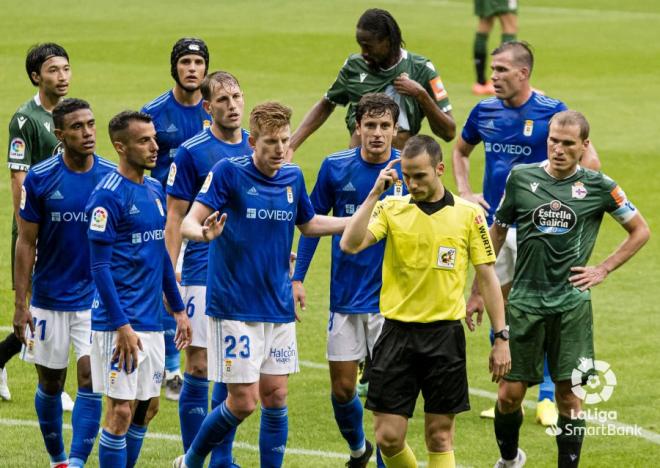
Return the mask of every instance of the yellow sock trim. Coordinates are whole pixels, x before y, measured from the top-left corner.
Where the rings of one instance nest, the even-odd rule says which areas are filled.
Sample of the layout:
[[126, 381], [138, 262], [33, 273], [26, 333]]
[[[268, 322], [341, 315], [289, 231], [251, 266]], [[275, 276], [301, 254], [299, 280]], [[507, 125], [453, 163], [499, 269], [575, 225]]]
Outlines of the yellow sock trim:
[[418, 466], [417, 461], [414, 454], [412, 450], [406, 442], [405, 448], [402, 451], [395, 455], [391, 457], [387, 457], [385, 454], [381, 453], [384, 462], [387, 468], [417, 468]]
[[429, 462], [428, 464], [428, 468], [455, 468], [455, 461], [454, 450], [444, 452], [429, 452], [428, 455]]

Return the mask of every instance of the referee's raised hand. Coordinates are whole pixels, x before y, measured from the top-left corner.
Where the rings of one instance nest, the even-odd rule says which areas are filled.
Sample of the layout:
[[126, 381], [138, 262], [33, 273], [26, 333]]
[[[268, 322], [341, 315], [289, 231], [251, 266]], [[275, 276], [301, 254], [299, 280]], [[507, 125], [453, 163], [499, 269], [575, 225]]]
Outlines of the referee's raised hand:
[[372, 190], [372, 192], [379, 196], [384, 192], [390, 188], [399, 178], [397, 171], [393, 169], [394, 165], [400, 163], [401, 159], [399, 158], [390, 161], [385, 167], [381, 170]]

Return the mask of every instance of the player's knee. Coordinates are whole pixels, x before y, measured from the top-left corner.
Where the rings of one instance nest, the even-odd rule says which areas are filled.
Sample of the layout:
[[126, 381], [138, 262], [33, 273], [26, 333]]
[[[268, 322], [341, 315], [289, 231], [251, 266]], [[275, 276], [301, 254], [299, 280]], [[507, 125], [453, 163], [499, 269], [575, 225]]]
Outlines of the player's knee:
[[55, 395], [63, 391], [64, 385], [63, 380], [59, 379], [55, 379], [51, 380], [41, 380], [40, 383], [43, 392], [49, 395]]
[[335, 379], [332, 383], [332, 392], [334, 399], [340, 403], [346, 403], [350, 401], [354, 398], [356, 385], [354, 379], [344, 378]]
[[203, 379], [207, 378], [207, 354], [205, 348], [193, 347], [188, 347], [186, 354], [186, 372], [194, 377]]
[[443, 428], [430, 426], [426, 428], [425, 434], [427, 447], [430, 452], [445, 452], [453, 449], [453, 434], [450, 428]]
[[115, 403], [108, 406], [106, 418], [106, 423], [111, 432], [117, 434], [126, 433], [130, 425], [132, 418], [132, 413], [130, 405], [128, 401], [120, 403]]
[[262, 393], [262, 402], [264, 407], [271, 408], [280, 408], [286, 406], [288, 392], [288, 388], [285, 386], [278, 386], [270, 389]]
[[375, 431], [376, 442], [379, 448], [388, 456], [392, 456], [400, 452], [405, 447], [405, 435], [398, 432], [388, 425], [379, 425]]
[[573, 392], [569, 382], [563, 383], [559, 381], [555, 388], [556, 403], [559, 411], [562, 415], [570, 416], [572, 410], [575, 415], [581, 408], [581, 401]]
[[524, 395], [524, 391], [518, 388], [514, 385], [503, 385], [499, 387], [498, 396], [498, 401], [497, 403], [500, 411], [505, 414], [517, 411], [521, 406]]

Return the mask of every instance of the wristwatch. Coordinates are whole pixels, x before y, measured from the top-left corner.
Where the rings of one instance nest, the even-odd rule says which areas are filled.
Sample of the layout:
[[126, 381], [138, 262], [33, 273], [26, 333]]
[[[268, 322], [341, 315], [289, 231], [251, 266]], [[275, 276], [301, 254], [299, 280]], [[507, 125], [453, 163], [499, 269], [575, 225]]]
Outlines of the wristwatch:
[[499, 338], [505, 341], [509, 341], [509, 326], [506, 326], [506, 327], [499, 331], [493, 334], [495, 339]]

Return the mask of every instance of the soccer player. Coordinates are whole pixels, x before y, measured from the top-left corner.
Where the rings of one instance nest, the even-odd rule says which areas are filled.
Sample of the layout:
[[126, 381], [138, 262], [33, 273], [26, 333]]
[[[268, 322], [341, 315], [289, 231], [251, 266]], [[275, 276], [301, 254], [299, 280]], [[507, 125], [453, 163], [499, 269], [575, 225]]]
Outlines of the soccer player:
[[[12, 199], [14, 211], [14, 217], [12, 223], [11, 260], [12, 288], [14, 287], [15, 252], [19, 206], [21, 198], [21, 188], [30, 166], [58, 153], [62, 148], [55, 134], [51, 112], [60, 99], [67, 94], [71, 72], [68, 55], [63, 47], [54, 43], [43, 43], [35, 45], [28, 50], [26, 61], [26, 70], [31, 83], [38, 88], [37, 94], [21, 106], [12, 117], [9, 126], [8, 166], [10, 170]], [[11, 400], [11, 395], [7, 384], [6, 363], [21, 350], [21, 342], [12, 332], [0, 345], [0, 400]], [[67, 410], [71, 411], [74, 403], [64, 391], [62, 397]]]
[[[386, 238], [380, 299], [380, 312], [385, 318], [381, 333], [374, 347], [366, 407], [374, 412], [376, 439], [387, 467], [402, 468], [418, 467], [415, 455], [405, 441], [409, 419], [412, 415], [420, 390], [424, 398], [425, 428], [429, 467], [436, 468], [454, 467], [453, 437], [455, 415], [469, 409], [467, 376], [465, 364], [465, 339], [461, 321], [465, 314], [464, 290], [469, 262], [474, 265], [493, 328], [498, 331], [488, 363], [495, 382], [508, 372], [510, 361], [502, 298], [493, 265], [495, 258], [484, 218], [478, 206], [455, 196], [445, 189], [440, 178], [444, 171], [440, 146], [430, 136], [418, 135], [408, 140], [399, 160], [392, 161], [382, 170], [371, 191], [345, 229], [339, 246], [344, 252], [355, 254]], [[399, 162], [410, 195], [389, 197], [379, 200], [386, 188], [399, 180], [393, 165]]]
[[[495, 215], [495, 221], [490, 230], [496, 253], [505, 242], [508, 226], [516, 223], [519, 248], [513, 284], [507, 306], [507, 322], [510, 327], [510, 341], [512, 361], [511, 373], [500, 383], [494, 426], [501, 457], [496, 467], [518, 467], [524, 464], [526, 456], [518, 447], [520, 427], [522, 423], [521, 403], [528, 387], [543, 381], [543, 359], [546, 352], [551, 376], [556, 385], [556, 399], [559, 411], [557, 426], [558, 467], [565, 468], [578, 466], [585, 427], [585, 419], [580, 419], [581, 401], [572, 386], [572, 374], [585, 360], [594, 364], [593, 327], [590, 289], [604, 281], [609, 274], [633, 256], [648, 240], [650, 232], [644, 219], [617, 184], [604, 174], [583, 168], [579, 163], [589, 146], [589, 124], [581, 113], [574, 111], [562, 111], [551, 118], [548, 140], [547, 162], [514, 167], [506, 183], [506, 193]], [[596, 266], [587, 265], [592, 252], [603, 216], [607, 212], [628, 232], [625, 240], [604, 260]]]
[[[178, 148], [181, 144], [211, 125], [211, 118], [203, 106], [200, 86], [208, 70], [210, 57], [206, 43], [199, 38], [185, 37], [178, 40], [173, 46], [170, 57], [171, 75], [175, 82], [174, 88], [159, 96], [142, 108], [142, 112], [151, 116], [157, 132], [158, 158], [156, 165], [151, 171], [151, 175], [165, 187], [169, 169]], [[174, 343], [175, 321], [167, 314], [164, 318], [166, 353], [166, 373], [165, 377], [166, 399], [175, 401], [179, 399], [182, 383], [180, 368], [180, 356]]]
[[[378, 308], [381, 279], [381, 266], [385, 245], [381, 242], [356, 256], [344, 254], [339, 247], [340, 236], [335, 235], [332, 241], [332, 266], [330, 284], [330, 311], [327, 350], [331, 381], [331, 399], [336, 423], [350, 450], [349, 467], [366, 467], [373, 452], [372, 444], [365, 438], [363, 427], [363, 408], [356, 391], [356, 380], [359, 361], [364, 359], [371, 351], [384, 321]], [[310, 198], [316, 213], [327, 214], [332, 210], [334, 216], [351, 216], [368, 195], [381, 170], [391, 161], [399, 158], [399, 151], [392, 148], [392, 141], [396, 134], [399, 109], [397, 104], [384, 93], [363, 95], [356, 109], [356, 131], [361, 139], [361, 146], [336, 153], [326, 158], [320, 168], [316, 183]], [[304, 279], [319, 239], [303, 237], [299, 241], [296, 266], [292, 281], [295, 301], [305, 306]], [[400, 181], [382, 194], [402, 195], [405, 189]]]
[[[245, 100], [238, 81], [232, 74], [222, 71], [217, 71], [208, 75], [202, 82], [201, 89], [204, 109], [212, 116], [213, 125], [181, 145], [171, 166], [167, 182], [167, 196], [168, 216], [166, 226], [166, 241], [171, 261], [175, 265], [179, 257], [182, 239], [180, 230], [182, 221], [212, 168], [219, 160], [229, 157], [249, 156], [253, 153], [248, 141], [249, 132], [241, 128]], [[190, 241], [185, 245], [181, 281], [183, 298], [193, 331], [193, 338], [190, 346], [186, 348], [185, 372], [183, 378], [183, 385], [179, 401], [179, 415], [184, 452], [188, 450], [208, 411], [207, 348], [207, 319], [205, 311], [208, 253], [208, 243]], [[224, 450], [219, 448], [213, 449], [212, 466], [226, 466], [232, 463], [231, 452], [232, 435], [223, 441]], [[212, 408], [218, 406], [227, 396], [226, 384], [216, 383], [213, 390]]]
[[455, 133], [455, 123], [451, 114], [451, 107], [445, 87], [433, 64], [426, 58], [403, 49], [404, 43], [399, 26], [390, 13], [381, 9], [369, 9], [364, 12], [357, 23], [356, 38], [362, 53], [350, 55], [339, 72], [338, 77], [322, 99], [313, 106], [291, 138], [291, 150], [295, 151], [303, 142], [327, 120], [337, 104], [348, 107], [346, 121], [350, 137], [350, 147], [358, 146], [361, 140], [356, 131], [356, 107], [361, 97], [367, 93], [384, 92], [393, 98], [399, 106], [398, 132], [392, 146], [400, 150], [408, 139], [420, 131], [422, 120], [426, 117], [434, 134], [446, 141], [453, 140]]
[[[554, 114], [566, 109], [566, 105], [561, 101], [540, 95], [532, 89], [529, 82], [534, 63], [533, 53], [527, 43], [514, 41], [503, 44], [492, 52], [492, 77], [497, 96], [479, 102], [471, 112], [453, 150], [453, 171], [460, 196], [481, 205], [487, 212], [487, 222], [491, 226], [494, 213], [502, 196], [506, 179], [512, 167], [518, 164], [544, 161], [547, 156], [547, 146], [548, 122]], [[511, 228], [506, 241], [499, 254], [495, 268], [506, 300], [511, 286], [516, 255], [515, 228]], [[556, 423], [557, 414], [554, 402], [554, 386], [547, 371], [545, 381], [540, 387], [536, 415], [537, 422], [547, 426]], [[475, 147], [483, 141], [486, 161], [483, 181], [483, 193], [473, 193], [469, 181], [469, 158]], [[581, 165], [598, 171], [600, 163], [594, 147], [590, 144]], [[472, 315], [477, 311], [480, 324], [484, 304], [468, 302], [467, 321], [470, 330], [474, 330]], [[481, 412], [481, 417], [494, 418], [494, 407]]]
[[[56, 135], [64, 152], [31, 167], [23, 183], [16, 254], [14, 331], [17, 337], [25, 344], [24, 359], [35, 364], [39, 382], [35, 397], [35, 408], [52, 467], [82, 467], [90, 454], [99, 428], [101, 413], [101, 395], [92, 391], [90, 363], [91, 310], [94, 288], [90, 267], [90, 256], [87, 244], [85, 206], [90, 194], [99, 181], [116, 166], [95, 154], [96, 142], [95, 118], [88, 103], [78, 99], [63, 99], [51, 111]], [[62, 438], [62, 404], [61, 395], [66, 379], [71, 343], [77, 356], [78, 393], [72, 415], [73, 437], [68, 461]], [[30, 307], [26, 304], [32, 283]], [[71, 250], [72, 243], [79, 247]]]
[[136, 463], [149, 422], [157, 412], [165, 357], [162, 318], [164, 312], [163, 295], [177, 322], [176, 341], [178, 348], [189, 345], [191, 330], [164, 241], [165, 217], [165, 195], [159, 182], [144, 175], [144, 171], [155, 167], [157, 156], [156, 132], [150, 116], [141, 112], [125, 111], [113, 117], [109, 124], [110, 139], [119, 156], [119, 168], [106, 176], [93, 191], [86, 207], [89, 221], [88, 235], [91, 252], [91, 270], [97, 290], [92, 307], [92, 339], [91, 362], [94, 390], [106, 395], [106, 412], [99, 448], [100, 467], [133, 467]]
[[517, 0], [474, 0], [474, 8], [478, 21], [473, 47], [473, 55], [477, 80], [471, 88], [474, 95], [496, 95], [492, 81], [486, 79], [488, 40], [489, 35], [493, 28], [495, 19], [499, 21], [501, 28], [501, 43], [515, 41], [518, 29], [517, 18]]
[[295, 312], [289, 272], [289, 259], [295, 225], [307, 236], [331, 235], [343, 231], [346, 219], [315, 215], [307, 194], [302, 173], [297, 166], [285, 162], [290, 136], [290, 109], [278, 103], [268, 102], [255, 106], [250, 115], [250, 143], [254, 150], [253, 156], [223, 159], [210, 172], [182, 226], [182, 236], [196, 242], [210, 242], [206, 304], [208, 323], [208, 374], [210, 380], [228, 383], [228, 398], [207, 415], [188, 452], [175, 460], [174, 466], [201, 467], [209, 451], [255, 410], [257, 402], [262, 402], [259, 440], [261, 467], [282, 467], [288, 433], [287, 398], [288, 374], [298, 372], [298, 357], [295, 332]]

